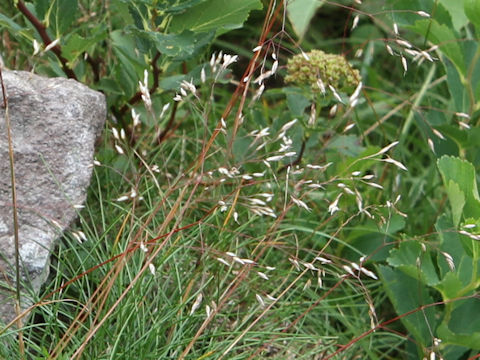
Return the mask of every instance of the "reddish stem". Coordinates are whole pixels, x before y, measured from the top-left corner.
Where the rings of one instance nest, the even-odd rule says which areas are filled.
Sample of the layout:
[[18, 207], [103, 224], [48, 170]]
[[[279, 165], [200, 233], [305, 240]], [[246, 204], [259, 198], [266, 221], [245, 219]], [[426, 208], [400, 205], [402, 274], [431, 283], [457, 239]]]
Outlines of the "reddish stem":
[[[22, 14], [28, 19], [35, 28], [44, 42], [45, 46], [48, 46], [52, 41], [50, 37], [47, 32], [46, 28], [41, 21], [36, 18], [34, 14], [31, 13], [22, 0], [18, 0], [17, 7]], [[61, 62], [62, 68], [67, 77], [73, 79], [78, 80], [75, 74], [71, 68], [67, 64], [68, 61], [62, 55], [61, 47], [58, 44], [51, 48], [51, 50]]]

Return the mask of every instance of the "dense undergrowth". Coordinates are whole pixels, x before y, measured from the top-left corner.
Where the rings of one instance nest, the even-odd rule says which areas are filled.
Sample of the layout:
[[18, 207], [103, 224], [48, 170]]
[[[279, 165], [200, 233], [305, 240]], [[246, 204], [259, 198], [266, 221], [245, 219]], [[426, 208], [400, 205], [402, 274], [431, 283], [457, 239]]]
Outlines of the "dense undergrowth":
[[[479, 165], [478, 110], [480, 67], [478, 41], [480, 2], [475, 0], [343, 1], [278, 1], [242, 0], [111, 1], [59, 0], [1, 5], [2, 57], [7, 68], [31, 70], [43, 75], [75, 78], [106, 94], [109, 108], [108, 125], [99, 144], [89, 196], [78, 222], [52, 253], [52, 276], [40, 294], [35, 295], [32, 314], [21, 330], [11, 326], [2, 329], [2, 358], [171, 359], [474, 359], [480, 354], [480, 324], [471, 319], [478, 313], [480, 204], [475, 173]], [[12, 334], [22, 332], [24, 349]]]

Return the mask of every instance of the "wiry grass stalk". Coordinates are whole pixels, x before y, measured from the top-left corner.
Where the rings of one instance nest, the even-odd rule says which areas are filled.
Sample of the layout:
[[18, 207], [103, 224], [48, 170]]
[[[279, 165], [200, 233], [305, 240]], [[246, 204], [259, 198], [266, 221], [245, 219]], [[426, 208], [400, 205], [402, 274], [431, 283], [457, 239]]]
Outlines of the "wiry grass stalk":
[[5, 110], [5, 120], [8, 143], [9, 162], [10, 172], [10, 178], [12, 202], [13, 223], [14, 233], [15, 253], [16, 289], [15, 308], [17, 316], [18, 340], [19, 352], [23, 359], [25, 355], [22, 327], [22, 317], [20, 316], [21, 310], [21, 282], [20, 265], [19, 242], [19, 228], [17, 208], [17, 202], [16, 187], [14, 163], [14, 154], [10, 120], [9, 115], [8, 97], [3, 79], [2, 69], [0, 65], [0, 78], [3, 100], [3, 106]]

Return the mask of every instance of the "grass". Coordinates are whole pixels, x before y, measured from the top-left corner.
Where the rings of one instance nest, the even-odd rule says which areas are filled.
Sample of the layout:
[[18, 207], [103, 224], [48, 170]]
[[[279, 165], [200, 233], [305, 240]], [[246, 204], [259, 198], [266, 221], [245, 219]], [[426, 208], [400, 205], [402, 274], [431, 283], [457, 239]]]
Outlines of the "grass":
[[[265, 164], [264, 160], [277, 154], [274, 150], [282, 141], [277, 139], [280, 129], [248, 134], [246, 130], [262, 130], [250, 118], [238, 134], [232, 157], [228, 153], [228, 138], [221, 133], [217, 136], [207, 157], [192, 167], [211, 134], [204, 128], [205, 116], [216, 108], [211, 102], [202, 109], [203, 104], [190, 95], [186, 102], [192, 126], [174, 139], [155, 146], [151, 130], [143, 130], [135, 151], [108, 129], [97, 155], [100, 165], [95, 167], [93, 181], [86, 205], [76, 226], [65, 236], [55, 252], [52, 264], [52, 277], [39, 297], [32, 319], [32, 326], [25, 329], [27, 353], [34, 357], [41, 355], [95, 358], [214, 358], [245, 359], [249, 357], [296, 358], [321, 358], [337, 349], [337, 344], [344, 343], [366, 331], [378, 321], [375, 314], [369, 314], [369, 305], [383, 301], [378, 282], [365, 276], [348, 275], [343, 267], [348, 261], [328, 250], [333, 243], [341, 247], [350, 247], [337, 236], [351, 220], [342, 214], [337, 220], [326, 212], [339, 175], [328, 176], [324, 170], [306, 169], [306, 175], [292, 170], [277, 172], [284, 166], [273, 162]], [[385, 349], [402, 343], [398, 337], [379, 331], [343, 353], [349, 357], [383, 358]], [[307, 188], [308, 181], [317, 181], [330, 189], [327, 194]], [[311, 193], [311, 211], [307, 212], [298, 201], [306, 201]], [[113, 152], [115, 143], [125, 149], [123, 154]], [[298, 123], [286, 132], [298, 131]], [[245, 153], [235, 154], [236, 145]], [[314, 258], [322, 255], [325, 265]], [[258, 116], [255, 109], [246, 116]], [[253, 150], [263, 143], [265, 147], [258, 151]], [[192, 310], [197, 300], [199, 308]]]

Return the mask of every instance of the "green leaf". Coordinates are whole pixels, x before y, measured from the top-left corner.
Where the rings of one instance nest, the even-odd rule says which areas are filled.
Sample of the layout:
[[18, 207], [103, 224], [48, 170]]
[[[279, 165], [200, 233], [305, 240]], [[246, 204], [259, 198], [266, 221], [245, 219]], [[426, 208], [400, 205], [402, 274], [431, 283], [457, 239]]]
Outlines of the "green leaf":
[[67, 38], [66, 43], [62, 47], [62, 55], [70, 62], [71, 62], [81, 55], [91, 47], [106, 39], [108, 35], [105, 26], [101, 25], [95, 32], [90, 34], [89, 38], [85, 38], [77, 34], [73, 34]]
[[35, 3], [35, 9], [36, 15], [40, 20], [44, 20], [48, 10], [51, 3], [51, 0], [36, 0]]
[[464, 5], [464, 7], [465, 13], [468, 18], [475, 26], [477, 30], [477, 33], [480, 32], [480, 0], [465, 0]]
[[[478, 243], [466, 236], [459, 234], [455, 229], [449, 216], [442, 214], [436, 222], [435, 227], [439, 235], [440, 242], [439, 247], [439, 251], [437, 255], [437, 263], [442, 281], [447, 281], [445, 278], [451, 271], [446, 261], [445, 254], [449, 255], [453, 261], [455, 268], [454, 272], [456, 277], [462, 284], [462, 293], [458, 292], [453, 295], [454, 289], [446, 289], [439, 283], [439, 291], [448, 292], [448, 296], [456, 297], [465, 295], [465, 288], [478, 279], [480, 275], [480, 262], [478, 256], [474, 260], [471, 255], [477, 253]], [[475, 223], [470, 218], [468, 223]], [[476, 262], [476, 266], [474, 268], [474, 262]], [[454, 280], [449, 279], [450, 283]]]
[[[448, 156], [444, 156], [439, 159], [437, 163], [444, 183], [447, 188], [452, 190], [452, 199], [449, 192], [449, 199], [454, 213], [458, 213], [459, 209], [453, 209], [453, 205], [458, 206], [463, 203], [459, 197], [459, 191], [463, 192], [465, 200], [465, 204], [463, 208], [465, 217], [480, 218], [480, 200], [478, 192], [475, 174], [475, 170], [472, 164], [464, 160], [454, 157]], [[451, 181], [458, 184], [458, 189], [454, 189], [450, 183]]]
[[293, 28], [299, 39], [302, 39], [306, 32], [312, 19], [319, 7], [323, 5], [325, 1], [319, 0], [292, 0], [287, 3], [287, 14], [288, 18], [291, 23]]
[[113, 72], [116, 80], [123, 90], [126, 96], [130, 97], [135, 93], [139, 79], [143, 79], [143, 72], [147, 67], [143, 57], [138, 56], [135, 51], [135, 43], [132, 38], [122, 31], [117, 30], [110, 33], [110, 37], [112, 41], [112, 47], [118, 61], [114, 68]]
[[[459, 112], [468, 112], [470, 105], [470, 101], [468, 93], [466, 88], [462, 81], [461, 77], [456, 67], [452, 63], [449, 59], [444, 58], [443, 61], [447, 74], [447, 80], [448, 88], [455, 105], [455, 110]], [[465, 137], [465, 135], [462, 136]]]
[[143, 58], [139, 57], [135, 50], [135, 42], [130, 35], [120, 30], [115, 30], [110, 33], [110, 37], [112, 41], [112, 45], [114, 50], [118, 54], [120, 54], [126, 58], [131, 64], [129, 67], [135, 66], [138, 70], [141, 75], [146, 67], [146, 64]]
[[305, 97], [303, 91], [299, 88], [286, 87], [281, 90], [286, 94], [287, 104], [289, 109], [292, 113], [293, 116], [300, 116], [304, 114], [305, 108], [311, 104], [311, 100]]
[[451, 15], [439, 0], [386, 0], [390, 8], [397, 11], [391, 12], [392, 20], [400, 26], [412, 25], [419, 20], [419, 15], [414, 12], [416, 11], [424, 11], [430, 14], [438, 23], [453, 27], [453, 24]]
[[358, 224], [352, 228], [348, 235], [346, 242], [352, 246], [356, 250], [355, 252], [349, 247], [342, 250], [341, 256], [353, 262], [358, 261], [358, 250], [363, 254], [371, 254], [369, 257], [369, 261], [377, 262], [384, 261], [390, 256], [390, 252], [394, 246], [396, 239], [394, 235], [405, 228], [405, 218], [394, 213], [389, 220], [382, 226], [379, 227], [377, 223], [370, 219], [365, 221], [363, 225]]
[[[480, 332], [480, 321], [470, 321], [472, 314], [480, 314], [480, 300], [474, 297], [460, 302], [457, 302], [452, 314], [449, 324], [449, 328], [453, 331], [457, 333], [471, 334], [475, 332]], [[476, 345], [473, 346], [474, 349], [480, 349], [480, 342], [477, 341]], [[476, 335], [478, 339], [480, 333]], [[458, 344], [461, 345], [467, 345], [465, 344]]]
[[[447, 214], [443, 214], [436, 220], [435, 228], [439, 235], [440, 243], [439, 247], [441, 252], [442, 250], [452, 257], [454, 263], [458, 272], [459, 269], [459, 265], [466, 254], [459, 237], [459, 234], [455, 231], [451, 217], [447, 216]], [[439, 268], [440, 276], [442, 278], [451, 271], [444, 257], [440, 252], [437, 256], [438, 257], [437, 264]], [[468, 279], [465, 283], [468, 283]]]
[[[400, 315], [419, 308], [423, 305], [433, 303], [433, 299], [428, 292], [427, 288], [416, 280], [397, 269], [393, 269], [387, 266], [379, 265], [378, 272], [388, 296], [396, 311]], [[402, 317], [401, 320], [404, 325], [420, 344], [425, 345], [429, 343], [431, 338], [431, 330], [436, 327], [435, 309], [432, 306], [422, 311], [417, 311], [407, 316]]]
[[169, 57], [173, 57], [177, 60], [184, 60], [196, 54], [199, 50], [203, 48], [213, 40], [214, 35], [213, 31], [206, 33], [196, 33], [187, 30], [182, 32], [181, 34], [170, 34], [152, 33], [155, 46], [161, 53]]
[[104, 92], [109, 94], [109, 96], [113, 96], [115, 94], [119, 95], [123, 94], [123, 92], [119, 83], [112, 79], [106, 78], [101, 78], [98, 84], [97, 85], [97, 89], [101, 90]]
[[453, 30], [448, 25], [440, 24], [435, 19], [431, 19], [427, 20], [420, 20], [416, 21], [414, 26], [410, 26], [411, 29], [425, 37], [434, 44], [439, 46], [439, 48], [456, 66], [462, 76], [466, 75], [466, 69], [463, 52], [459, 43], [460, 39], [457, 38]]
[[184, 12], [188, 9], [192, 7], [208, 1], [209, 0], [168, 0], [163, 2], [163, 6], [162, 10], [163, 10], [167, 13], [179, 13]]
[[471, 298], [466, 300], [455, 302], [455, 308], [448, 319], [448, 325], [445, 320], [438, 328], [437, 332], [443, 343], [453, 344], [467, 347], [467, 348], [479, 350], [480, 348], [480, 322], [474, 320], [480, 312], [480, 301], [476, 298]]
[[448, 0], [440, 0], [440, 2], [447, 10], [450, 13], [454, 29], [458, 32], [468, 23], [468, 19], [465, 15], [464, 8], [464, 3], [469, 0], [454, 0], [456, 1]]
[[200, 4], [209, 0], [159, 0], [155, 1], [149, 0], [116, 0], [134, 7], [138, 5], [147, 6], [151, 8], [154, 4], [156, 12], [161, 14], [162, 12], [169, 13], [179, 13], [183, 12], [192, 7]]
[[256, 9], [258, 10], [262, 8], [262, 3], [258, 0], [209, 0], [191, 8], [187, 12], [174, 16], [169, 28], [170, 32], [180, 33], [185, 30], [190, 30], [194, 32], [203, 32], [216, 31], [218, 35], [232, 29], [241, 27], [251, 11]]
[[232, 152], [234, 157], [236, 161], [240, 162], [244, 162], [245, 160], [249, 155], [249, 151], [250, 147], [252, 144], [252, 138], [250, 137], [245, 136], [237, 137], [236, 136], [235, 142], [234, 140]]
[[67, 31], [72, 25], [75, 19], [78, 12], [77, 9], [78, 5], [77, 0], [56, 0], [52, 2], [48, 11], [48, 23], [51, 24], [54, 30], [56, 38], [61, 38]]
[[182, 81], [186, 79], [186, 76], [182, 74], [183, 75], [174, 75], [165, 77], [161, 79], [159, 83], [159, 87], [164, 90], [178, 90]]
[[442, 298], [445, 300], [457, 298], [461, 292], [464, 286], [458, 277], [457, 273], [449, 272], [445, 276], [440, 283], [434, 287], [442, 294]]
[[390, 254], [390, 256], [387, 260], [388, 264], [400, 270], [411, 277], [420, 280], [424, 283], [431, 286], [437, 284], [439, 281], [436, 270], [431, 258], [430, 253], [423, 251], [421, 244], [417, 241], [407, 241], [401, 243], [398, 249], [393, 249]]
[[166, 56], [171, 57], [179, 61], [188, 59], [195, 55], [212, 41], [215, 34], [213, 31], [206, 33], [196, 33], [186, 30], [179, 34], [165, 34], [152, 31], [146, 31], [138, 29], [134, 27], [128, 27], [127, 31], [135, 38], [138, 45], [142, 48], [142, 52], [146, 52], [149, 45], [149, 43], [162, 54]]
[[16, 32], [19, 32], [25, 29], [23, 28], [11, 19], [8, 17], [0, 13], [0, 28], [3, 27], [7, 27], [5, 28], [10, 29]]
[[361, 152], [366, 149], [360, 145], [361, 143], [356, 135], [337, 135], [332, 139], [328, 145], [327, 149], [330, 151], [338, 152], [344, 155], [351, 157], [358, 157]]
[[461, 219], [462, 214], [465, 203], [465, 195], [460, 189], [459, 185], [451, 180], [450, 180], [447, 186], [447, 191], [451, 206], [452, 210], [453, 225], [457, 227]]

